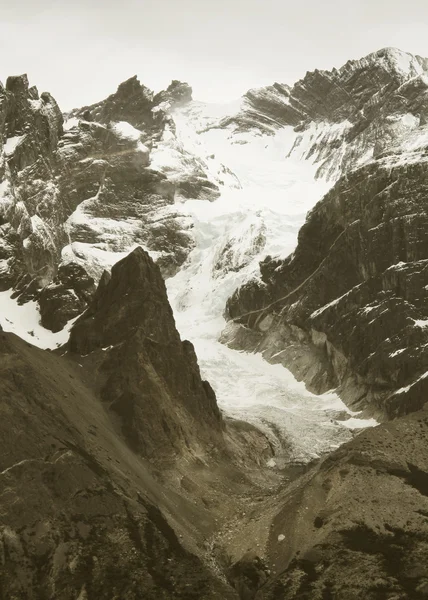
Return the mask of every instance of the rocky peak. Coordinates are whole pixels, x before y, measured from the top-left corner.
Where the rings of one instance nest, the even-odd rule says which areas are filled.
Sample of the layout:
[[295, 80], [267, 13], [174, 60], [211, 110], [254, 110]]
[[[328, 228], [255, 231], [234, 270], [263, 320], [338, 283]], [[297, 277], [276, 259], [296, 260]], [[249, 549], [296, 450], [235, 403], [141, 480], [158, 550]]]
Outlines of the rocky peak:
[[364, 409], [382, 419], [395, 417], [421, 408], [426, 400], [428, 362], [425, 350], [428, 342], [427, 279], [428, 244], [426, 223], [427, 173], [426, 148], [427, 132], [425, 127], [420, 134], [386, 153], [367, 165], [343, 177], [310, 212], [300, 232], [296, 250], [286, 259], [267, 258], [260, 264], [261, 281], [251, 281], [235, 292], [228, 304], [228, 314], [236, 322], [224, 336], [236, 347], [257, 348], [268, 359], [285, 364], [317, 394], [336, 388], [346, 402], [356, 410]]
[[192, 89], [189, 84], [177, 80], [173, 80], [166, 90], [158, 93], [154, 98], [154, 104], [158, 105], [164, 102], [168, 102], [172, 108], [182, 106], [192, 101]]
[[428, 114], [427, 77], [428, 59], [412, 55], [393, 48], [385, 48], [357, 60], [351, 60], [338, 69], [310, 71], [291, 87], [280, 84], [248, 91], [238, 113], [222, 120], [219, 126], [231, 126], [238, 132], [254, 130], [273, 135], [282, 127], [292, 126], [297, 134], [293, 151], [305, 147], [304, 157], [319, 164], [318, 176], [334, 180], [347, 171], [359, 166], [371, 158], [375, 149], [379, 152], [379, 143], [382, 148], [407, 130], [411, 130], [425, 122]]
[[153, 126], [153, 116], [152, 112], [153, 104], [153, 92], [139, 82], [137, 75], [133, 76], [119, 85], [117, 91], [104, 100], [89, 106], [73, 111], [72, 115], [105, 124], [123, 121], [127, 122], [136, 128], [145, 131]]
[[141, 247], [137, 247], [134, 251], [113, 266], [110, 274], [105, 272], [90, 307], [72, 328], [70, 338], [70, 349], [81, 354], [86, 354], [96, 349], [121, 343], [127, 340], [138, 330], [142, 330], [146, 336], [152, 340], [165, 343], [179, 339], [175, 326], [173, 315], [167, 299], [165, 284], [160, 271], [148, 254]]
[[46, 92], [42, 93], [40, 100], [36, 86], [29, 87], [28, 75], [22, 75], [8, 77], [5, 90], [6, 100], [5, 104], [6, 108], [2, 137], [10, 138], [23, 137], [18, 140], [14, 140], [10, 145], [14, 150], [19, 144], [19, 152], [14, 153], [14, 157], [9, 162], [12, 169], [16, 171], [20, 171], [32, 162], [38, 159], [51, 162], [53, 153], [59, 138], [63, 132], [63, 119], [60, 109], [52, 96]]
[[304, 119], [327, 119], [336, 123], [346, 118], [352, 121], [360, 121], [363, 116], [367, 119], [374, 118], [373, 107], [381, 107], [391, 95], [406, 81], [421, 74], [428, 66], [428, 59], [423, 59], [393, 48], [385, 48], [357, 60], [350, 60], [339, 69], [325, 70], [315, 70], [306, 74], [304, 78], [296, 83], [292, 88], [290, 101], [292, 105], [302, 113]]
[[114, 266], [110, 275], [106, 273], [102, 278], [94, 298], [88, 309], [76, 322], [71, 331], [68, 347], [71, 352], [86, 356], [95, 351], [101, 351], [98, 381], [103, 399], [121, 419], [123, 433], [131, 446], [137, 451], [147, 456], [181, 453], [187, 448], [194, 449], [201, 444], [214, 444], [220, 450], [223, 446], [222, 435], [223, 423], [214, 393], [209, 384], [201, 379], [195, 352], [191, 343], [180, 339], [168, 300], [165, 285], [158, 267], [142, 248], [137, 248]]
[[428, 69], [428, 58], [424, 58], [418, 55], [413, 55], [394, 47], [386, 47], [373, 52], [359, 60], [348, 61], [345, 66], [338, 72], [349, 70], [349, 66], [354, 69], [357, 69], [366, 66], [380, 66], [384, 69], [389, 71], [396, 76], [400, 76], [407, 79], [417, 76]]
[[23, 74], [16, 76], [8, 76], [6, 83], [6, 90], [16, 94], [24, 93], [25, 95], [28, 91], [29, 87], [29, 83], [27, 74]]

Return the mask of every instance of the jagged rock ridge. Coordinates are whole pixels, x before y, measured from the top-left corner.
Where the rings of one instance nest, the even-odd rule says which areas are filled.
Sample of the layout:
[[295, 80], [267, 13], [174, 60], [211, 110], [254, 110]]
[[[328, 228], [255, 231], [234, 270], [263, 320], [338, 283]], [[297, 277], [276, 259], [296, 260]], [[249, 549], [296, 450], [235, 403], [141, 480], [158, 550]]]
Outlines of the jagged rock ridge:
[[[14, 286], [21, 302], [39, 296], [40, 289], [50, 286], [40, 297], [43, 324], [56, 330], [82, 311], [82, 300], [73, 286], [65, 289], [58, 269], [70, 264], [75, 274], [81, 269], [83, 279], [92, 278], [98, 280], [104, 268], [108, 267], [136, 245], [142, 244], [151, 251], [166, 276], [173, 274], [186, 258], [194, 243], [190, 230], [191, 224], [174, 209], [174, 197], [182, 187], [187, 197], [212, 199], [218, 195], [215, 183], [207, 177], [203, 167], [195, 161], [187, 166], [179, 181], [171, 179], [164, 173], [150, 167], [150, 149], [173, 125], [167, 111], [173, 105], [189, 100], [192, 92], [188, 85], [174, 81], [167, 91], [155, 96], [134, 77], [120, 85], [116, 93], [98, 104], [73, 112], [64, 126], [64, 119], [54, 99], [45, 92], [39, 97], [36, 87], [30, 88], [26, 75], [8, 78], [6, 87], [0, 89], [0, 290]], [[58, 316], [53, 320], [44, 316], [50, 313], [46, 299], [54, 299]], [[59, 283], [61, 287], [55, 299], [54, 289]], [[65, 304], [64, 309], [59, 308], [63, 298]]]
[[250, 90], [245, 96], [240, 110], [237, 114], [226, 117], [213, 127], [230, 127], [238, 131], [254, 130], [267, 134], [273, 134], [285, 126], [294, 127], [297, 134], [292, 152], [299, 152], [300, 147], [304, 147], [304, 158], [314, 160], [318, 165], [318, 176], [334, 180], [345, 172], [380, 154], [392, 141], [403, 133], [425, 124], [428, 112], [428, 59], [412, 55], [393, 48], [384, 48], [359, 60], [348, 61], [343, 67], [329, 71], [314, 70], [292, 86], [276, 83], [272, 86]]
[[228, 303], [227, 314], [241, 325], [229, 327], [223, 338], [233, 345], [262, 351], [267, 359], [284, 364], [318, 394], [336, 387], [344, 400], [357, 409], [367, 408], [381, 418], [388, 418], [419, 409], [425, 401], [425, 378], [428, 367], [426, 359], [426, 267], [428, 248], [425, 234], [426, 210], [426, 152], [428, 133], [425, 125], [397, 140], [373, 162], [344, 176], [308, 215], [306, 224], [301, 228], [297, 250], [285, 260], [268, 257], [261, 263], [261, 279], [251, 281], [235, 292]]
[[159, 456], [189, 448], [199, 439], [207, 447], [210, 443], [220, 453], [223, 449], [222, 434], [223, 424], [214, 393], [209, 383], [201, 379], [194, 349], [189, 341], [182, 342], [177, 331], [160, 270], [142, 248], [138, 248], [114, 265], [111, 274], [105, 272], [90, 306], [72, 327], [68, 347], [70, 352], [88, 357], [93, 353], [100, 374], [98, 383], [101, 397], [120, 418], [126, 438], [135, 450], [147, 456]]

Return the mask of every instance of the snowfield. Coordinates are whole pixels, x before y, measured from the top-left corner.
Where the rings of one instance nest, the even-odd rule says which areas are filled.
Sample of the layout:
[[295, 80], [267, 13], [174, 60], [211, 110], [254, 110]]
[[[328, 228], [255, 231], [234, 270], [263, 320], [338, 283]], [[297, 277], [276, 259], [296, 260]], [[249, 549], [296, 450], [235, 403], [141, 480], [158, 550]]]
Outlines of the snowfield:
[[33, 300], [20, 306], [15, 299], [11, 298], [12, 290], [0, 292], [0, 324], [4, 331], [11, 332], [15, 334], [33, 345], [45, 349], [54, 349], [62, 345], [68, 341], [69, 336], [69, 332], [73, 323], [76, 319], [69, 321], [66, 327], [61, 332], [53, 333], [40, 325], [40, 316], [37, 303]]
[[241, 353], [223, 346], [218, 340], [225, 323], [222, 315], [227, 299], [240, 284], [259, 273], [258, 264], [268, 254], [286, 256], [295, 249], [298, 231], [304, 222], [306, 214], [331, 186], [325, 181], [315, 179], [316, 165], [305, 159], [311, 140], [311, 133], [296, 146], [296, 133], [289, 127], [272, 136], [243, 133], [236, 134], [227, 129], [211, 128], [210, 117], [202, 114], [201, 105], [195, 104], [196, 117], [188, 107], [174, 114], [178, 137], [186, 151], [204, 157], [217, 155], [239, 180], [240, 188], [220, 184], [222, 196], [213, 203], [189, 200], [182, 203], [181, 210], [193, 220], [196, 245], [183, 269], [166, 283], [180, 334], [194, 343], [203, 377], [210, 381], [216, 392], [219, 405], [227, 416], [253, 423], [265, 432], [277, 448], [276, 460], [268, 466], [279, 466], [290, 454], [295, 461], [306, 461], [338, 446], [352, 437], [352, 430], [377, 425], [376, 421], [359, 419], [357, 414], [351, 413], [334, 392], [318, 397], [307, 391], [303, 383], [298, 383], [288, 370], [279, 365], [270, 365], [258, 354]]

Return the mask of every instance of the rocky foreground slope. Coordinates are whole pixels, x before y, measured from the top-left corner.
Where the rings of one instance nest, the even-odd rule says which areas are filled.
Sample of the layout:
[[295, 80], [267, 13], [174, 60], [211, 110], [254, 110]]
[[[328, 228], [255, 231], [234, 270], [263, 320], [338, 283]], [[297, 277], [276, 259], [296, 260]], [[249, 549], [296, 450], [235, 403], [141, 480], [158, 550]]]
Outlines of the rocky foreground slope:
[[287, 468], [282, 474], [267, 470], [263, 463], [273, 453], [266, 438], [248, 425], [223, 421], [210, 386], [201, 380], [191, 345], [178, 337], [159, 270], [141, 248], [113, 267], [111, 278], [104, 276], [90, 307], [73, 327], [69, 344], [56, 352], [39, 350], [10, 333], [0, 332], [1, 455], [0, 476], [0, 592], [10, 600], [132, 599], [225, 599], [348, 600], [354, 598], [416, 600], [427, 598], [428, 414], [425, 410], [367, 431], [308, 469]]
[[103, 277], [90, 307], [73, 326], [69, 344], [55, 353], [38, 349], [11, 334], [0, 331], [1, 458], [0, 596], [9, 600], [147, 598], [237, 598], [235, 591], [226, 584], [211, 553], [210, 538], [237, 504], [230, 496], [230, 485], [243, 492], [249, 489], [249, 478], [236, 468], [243, 459], [248, 468], [253, 469], [260, 457], [272, 455], [265, 437], [248, 426], [240, 434], [239, 425], [226, 428], [210, 385], [201, 379], [191, 342], [179, 340], [160, 271], [146, 252], [139, 247]]

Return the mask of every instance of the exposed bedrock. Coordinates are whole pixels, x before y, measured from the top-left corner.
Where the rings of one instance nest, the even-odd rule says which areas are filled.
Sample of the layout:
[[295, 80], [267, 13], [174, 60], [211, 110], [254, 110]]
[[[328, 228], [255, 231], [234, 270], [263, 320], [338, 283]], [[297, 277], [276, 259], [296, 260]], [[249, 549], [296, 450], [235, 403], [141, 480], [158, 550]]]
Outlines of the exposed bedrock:
[[347, 404], [356, 409], [363, 409], [382, 418], [390, 418], [419, 409], [426, 401], [428, 364], [428, 239], [427, 216], [428, 164], [423, 157], [416, 162], [382, 159], [343, 177], [309, 214], [300, 232], [296, 251], [284, 261], [267, 257], [261, 264], [261, 279], [251, 281], [236, 291], [227, 303], [226, 316], [231, 320], [223, 335], [223, 340], [232, 346], [262, 352], [267, 360], [285, 365], [314, 392], [321, 393], [336, 387]]
[[[190, 220], [182, 217], [174, 207], [176, 190], [180, 189], [187, 198], [218, 196], [218, 189], [198, 163], [193, 169], [185, 168], [178, 183], [161, 171], [151, 168], [151, 148], [173, 124], [167, 109], [191, 100], [191, 90], [187, 84], [174, 81], [162, 97], [157, 98], [134, 77], [120, 85], [116, 93], [99, 103], [73, 112], [64, 127], [64, 119], [54, 99], [47, 93], [39, 95], [35, 87], [30, 88], [26, 75], [8, 78], [6, 88], [0, 87], [0, 289], [14, 288], [20, 302], [41, 298], [44, 325], [55, 330], [64, 323], [64, 315], [75, 315], [81, 312], [83, 299], [73, 287], [64, 288], [63, 281], [55, 302], [62, 314], [55, 322], [46, 317], [53, 305], [46, 302], [52, 297], [52, 286], [58, 285], [59, 269], [67, 264], [72, 269], [84, 269], [87, 277], [98, 281], [104, 269], [138, 245], [142, 245], [153, 254], [165, 277], [175, 274], [194, 246]], [[178, 156], [186, 165], [189, 159], [182, 153]]]
[[165, 285], [159, 268], [142, 248], [137, 248], [124, 259], [115, 264], [110, 275], [105, 272], [90, 306], [72, 327], [68, 347], [70, 351], [94, 360], [99, 373], [97, 380], [101, 396], [113, 412], [119, 416], [125, 436], [134, 449], [147, 456], [168, 455], [203, 442], [220, 452], [224, 449], [222, 433], [224, 426], [213, 390], [207, 381], [202, 381], [192, 343], [181, 341], [167, 297]]

